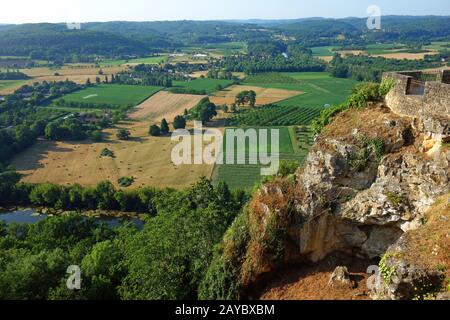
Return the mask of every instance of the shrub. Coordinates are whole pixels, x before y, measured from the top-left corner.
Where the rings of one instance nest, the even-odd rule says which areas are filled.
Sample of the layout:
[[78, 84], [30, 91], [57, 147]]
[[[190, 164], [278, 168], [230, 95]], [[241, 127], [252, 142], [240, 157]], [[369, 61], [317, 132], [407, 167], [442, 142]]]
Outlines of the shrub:
[[127, 140], [129, 139], [131, 135], [130, 131], [129, 131], [125, 129], [120, 129], [117, 134], [117, 138], [121, 140]]
[[161, 130], [159, 126], [155, 125], [151, 125], [149, 130], [149, 134], [156, 137], [161, 135]]
[[108, 157], [115, 158], [115, 156], [114, 152], [108, 149], [109, 148], [104, 148], [101, 153], [101, 157]]
[[136, 180], [132, 177], [122, 177], [118, 179], [118, 182], [120, 186], [125, 188], [131, 186], [134, 182]]

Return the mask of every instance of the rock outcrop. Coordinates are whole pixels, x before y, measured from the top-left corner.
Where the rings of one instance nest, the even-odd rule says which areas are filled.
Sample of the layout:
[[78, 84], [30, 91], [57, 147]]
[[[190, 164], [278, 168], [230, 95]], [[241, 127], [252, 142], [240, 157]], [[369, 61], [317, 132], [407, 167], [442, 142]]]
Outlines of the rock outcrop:
[[435, 205], [425, 216], [426, 223], [423, 227], [407, 232], [393, 245], [384, 254], [380, 264], [380, 270], [372, 290], [372, 298], [377, 299], [404, 300], [419, 299], [436, 299], [449, 300], [450, 282], [450, 193], [437, 200]]
[[[314, 263], [320, 261], [332, 253], [341, 252], [368, 259], [384, 256], [388, 249], [399, 241], [406, 232], [417, 229], [423, 225], [425, 214], [439, 196], [449, 191], [449, 174], [450, 150], [444, 146], [430, 156], [422, 146], [428, 135], [415, 126], [413, 120], [395, 114], [381, 104], [362, 110], [351, 110], [338, 115], [317, 140], [307, 159], [306, 164], [297, 172], [295, 183], [281, 179], [266, 184], [253, 199], [248, 212], [250, 240], [240, 267], [242, 285], [250, 286], [264, 275], [284, 265], [303, 262]], [[410, 268], [406, 266], [397, 268], [405, 282], [415, 278]], [[409, 297], [409, 293], [395, 293], [391, 298]], [[429, 281], [434, 282], [432, 274]]]

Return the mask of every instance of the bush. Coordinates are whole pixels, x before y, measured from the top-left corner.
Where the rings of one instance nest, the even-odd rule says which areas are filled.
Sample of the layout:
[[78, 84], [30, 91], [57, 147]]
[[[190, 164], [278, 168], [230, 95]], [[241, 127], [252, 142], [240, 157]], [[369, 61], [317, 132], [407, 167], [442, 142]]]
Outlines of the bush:
[[108, 149], [109, 148], [104, 148], [101, 153], [101, 157], [108, 157], [115, 158], [115, 156], [114, 152]]
[[130, 131], [129, 131], [125, 129], [120, 129], [117, 134], [117, 138], [121, 140], [129, 140], [129, 139], [131, 135]]
[[176, 116], [173, 123], [174, 129], [185, 129], [186, 127], [186, 121], [185, 117], [181, 116]]
[[301, 164], [297, 161], [290, 161], [285, 160], [281, 161], [278, 174], [283, 177], [285, 177], [295, 173], [300, 166]]
[[126, 187], [130, 187], [134, 182], [135, 181], [134, 177], [122, 177], [118, 179], [118, 182], [120, 186], [126, 188]]
[[152, 136], [156, 137], [161, 136], [161, 130], [159, 126], [155, 125], [151, 125], [149, 129], [149, 134]]

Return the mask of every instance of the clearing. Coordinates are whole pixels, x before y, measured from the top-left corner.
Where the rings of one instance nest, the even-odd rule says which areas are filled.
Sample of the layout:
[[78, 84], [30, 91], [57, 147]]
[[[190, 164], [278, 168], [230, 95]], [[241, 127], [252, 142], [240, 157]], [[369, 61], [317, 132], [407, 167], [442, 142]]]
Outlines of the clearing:
[[151, 120], [157, 122], [161, 121], [164, 118], [170, 122], [178, 115], [183, 115], [185, 109], [189, 110], [195, 106], [204, 96], [199, 95], [181, 94], [174, 94], [162, 91], [157, 93], [142, 103], [137, 107], [134, 110], [129, 116], [132, 119], [142, 119]]
[[[211, 177], [213, 165], [190, 165], [174, 166], [171, 159], [172, 148], [176, 143], [171, 142], [170, 136], [164, 137], [150, 137], [148, 133], [149, 123], [143, 122], [122, 124], [122, 128], [129, 129], [133, 138], [128, 141], [123, 141], [116, 138], [117, 129], [108, 129], [105, 133], [106, 138], [104, 142], [98, 143], [93, 143], [89, 141], [81, 142], [63, 142], [39, 141], [13, 159], [13, 164], [20, 173], [24, 174], [22, 181], [29, 183], [44, 183], [49, 182], [64, 185], [71, 185], [77, 183], [87, 186], [92, 186], [102, 181], [111, 181], [114, 185], [118, 186], [117, 180], [122, 177], [135, 177], [135, 182], [130, 188], [140, 188], [146, 186], [163, 188], [167, 187], [179, 189], [187, 187], [198, 180], [202, 176]], [[100, 157], [100, 153], [105, 147], [114, 152], [116, 158]]]
[[225, 104], [230, 105], [235, 103], [235, 99], [237, 94], [243, 91], [248, 91], [252, 90], [256, 92], [257, 96], [256, 104], [259, 105], [271, 104], [280, 101], [296, 96], [303, 94], [302, 91], [289, 90], [274, 88], [260, 87], [256, 86], [240, 85], [234, 85], [226, 89], [218, 92], [213, 96], [210, 97], [211, 102], [215, 103], [217, 105], [223, 105]]

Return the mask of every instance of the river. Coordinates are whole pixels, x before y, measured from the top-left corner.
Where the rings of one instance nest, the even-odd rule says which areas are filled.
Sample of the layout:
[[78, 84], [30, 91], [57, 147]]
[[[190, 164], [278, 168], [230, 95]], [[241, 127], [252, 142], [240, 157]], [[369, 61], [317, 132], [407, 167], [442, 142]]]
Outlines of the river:
[[[32, 209], [24, 209], [26, 210], [21, 210], [6, 212], [0, 212], [0, 221], [4, 221], [8, 224], [16, 223], [23, 224], [34, 224], [40, 221], [44, 220], [50, 216], [38, 213]], [[135, 218], [124, 218], [104, 217], [99, 218], [93, 218], [101, 222], [105, 223], [112, 228], [120, 226], [123, 221], [129, 221], [133, 222], [138, 229], [142, 229], [144, 224], [142, 220]]]

